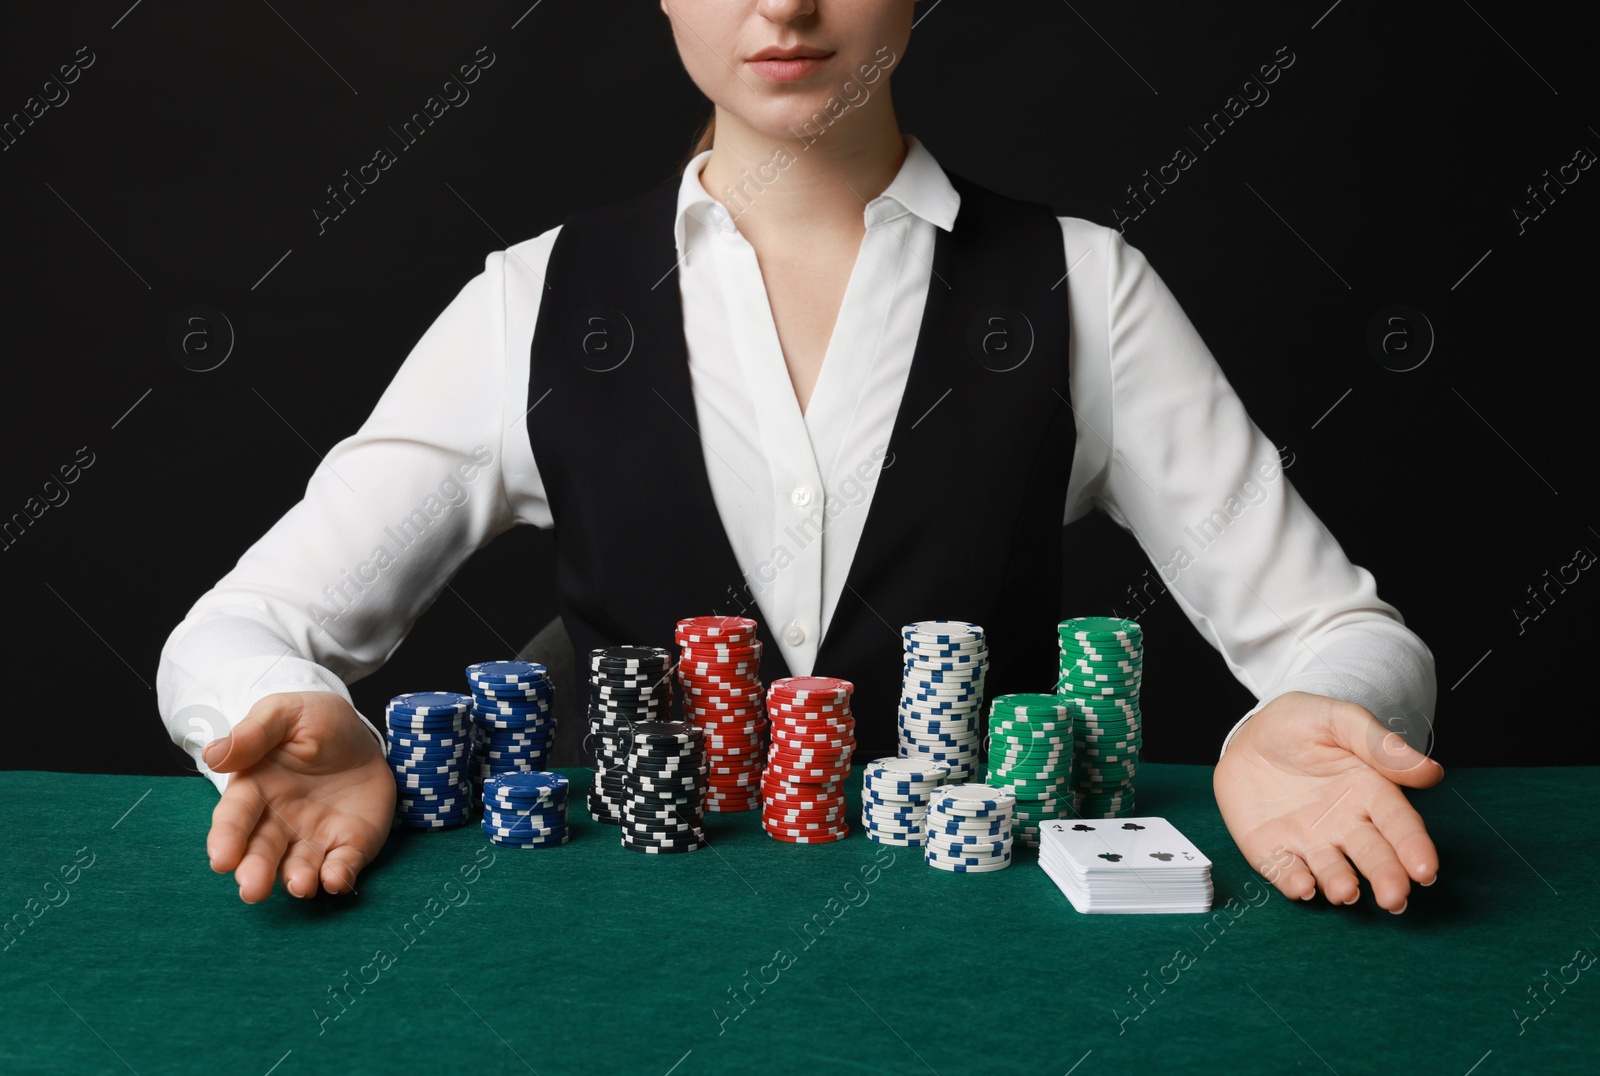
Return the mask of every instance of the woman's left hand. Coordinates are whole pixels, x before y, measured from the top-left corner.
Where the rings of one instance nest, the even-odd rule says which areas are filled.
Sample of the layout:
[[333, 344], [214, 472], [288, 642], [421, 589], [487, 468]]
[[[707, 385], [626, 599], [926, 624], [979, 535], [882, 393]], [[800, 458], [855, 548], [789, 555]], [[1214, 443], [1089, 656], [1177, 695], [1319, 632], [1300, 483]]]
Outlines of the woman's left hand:
[[1271, 701], [1240, 727], [1214, 771], [1214, 790], [1224, 822], [1246, 859], [1288, 897], [1310, 900], [1319, 888], [1331, 903], [1353, 904], [1360, 898], [1358, 871], [1369, 880], [1377, 903], [1396, 915], [1406, 908], [1411, 881], [1430, 886], [1438, 875], [1438, 855], [1421, 819], [1400, 788], [1430, 788], [1443, 778], [1443, 767], [1409, 745], [1360, 705], [1302, 692], [1291, 692]]

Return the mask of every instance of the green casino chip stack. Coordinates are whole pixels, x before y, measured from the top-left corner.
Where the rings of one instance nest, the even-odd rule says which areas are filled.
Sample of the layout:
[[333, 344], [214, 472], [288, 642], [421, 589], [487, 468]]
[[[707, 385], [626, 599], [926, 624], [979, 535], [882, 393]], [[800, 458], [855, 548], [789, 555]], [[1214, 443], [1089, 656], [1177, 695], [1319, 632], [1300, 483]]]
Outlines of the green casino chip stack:
[[1039, 846], [1041, 822], [1070, 815], [1073, 806], [1072, 787], [1075, 722], [1067, 704], [1060, 695], [1034, 694], [1007, 694], [994, 697], [989, 716], [988, 785], [1011, 788], [1017, 797], [1011, 831], [1014, 841]]
[[1111, 818], [1131, 816], [1134, 812], [1134, 781], [1141, 738], [1140, 693], [1143, 655], [1142, 628], [1132, 620], [1100, 617], [1070, 618], [1059, 623], [1060, 669], [1056, 690], [1071, 714], [1073, 730], [1072, 773], [1071, 785], [1074, 812], [1082, 818]]

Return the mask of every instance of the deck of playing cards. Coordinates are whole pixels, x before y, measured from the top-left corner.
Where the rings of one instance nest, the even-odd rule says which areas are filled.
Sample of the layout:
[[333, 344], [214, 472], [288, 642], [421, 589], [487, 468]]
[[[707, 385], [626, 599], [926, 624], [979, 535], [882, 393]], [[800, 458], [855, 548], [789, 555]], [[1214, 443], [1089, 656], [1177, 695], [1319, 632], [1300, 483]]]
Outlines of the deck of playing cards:
[[1210, 860], [1164, 818], [1148, 817], [1107, 819], [1057, 819], [1041, 823], [1040, 864], [1080, 913], [1153, 913], [1210, 911], [1213, 898]]

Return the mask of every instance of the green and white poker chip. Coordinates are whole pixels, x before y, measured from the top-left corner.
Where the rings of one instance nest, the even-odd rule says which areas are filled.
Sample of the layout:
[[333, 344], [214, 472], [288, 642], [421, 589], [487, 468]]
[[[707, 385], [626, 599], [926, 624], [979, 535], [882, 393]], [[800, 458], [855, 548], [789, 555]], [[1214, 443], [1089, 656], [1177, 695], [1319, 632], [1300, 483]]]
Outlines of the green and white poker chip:
[[[1067, 708], [1073, 731], [1070, 795], [1072, 813], [1079, 817], [1108, 818], [1129, 816], [1134, 804], [1133, 780], [1142, 743], [1142, 711], [1140, 705], [1144, 666], [1143, 628], [1136, 621], [1106, 617], [1076, 617], [1058, 623], [1059, 661], [1056, 692]], [[1027, 782], [1028, 761], [1011, 755], [999, 764], [1000, 775]], [[1023, 815], [1024, 822], [1036, 824], [1036, 816]]]
[[1061, 637], [1088, 641], [1142, 639], [1142, 629], [1138, 623], [1127, 619], [1093, 616], [1067, 618], [1058, 624], [1058, 631]]

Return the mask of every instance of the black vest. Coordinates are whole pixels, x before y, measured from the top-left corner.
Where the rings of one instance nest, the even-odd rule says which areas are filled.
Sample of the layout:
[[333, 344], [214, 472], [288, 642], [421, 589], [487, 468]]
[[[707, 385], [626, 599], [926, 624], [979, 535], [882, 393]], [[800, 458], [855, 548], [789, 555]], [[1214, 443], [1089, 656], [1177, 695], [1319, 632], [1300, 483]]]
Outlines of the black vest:
[[[1075, 433], [1068, 393], [1068, 312], [1062, 232], [1049, 207], [1007, 198], [946, 172], [961, 199], [953, 231], [936, 230], [932, 274], [912, 364], [848, 578], [810, 672], [853, 681], [859, 759], [895, 754], [903, 624], [922, 619], [965, 619], [985, 626], [992, 647], [986, 694], [1054, 689], [1062, 576], [1061, 537]], [[646, 193], [567, 217], [553, 246], [531, 348], [529, 436], [556, 526], [561, 614], [577, 655], [571, 684], [587, 683], [589, 649], [623, 643], [673, 647], [674, 624], [682, 617], [714, 613], [749, 615], [761, 624], [763, 682], [790, 675], [772, 632], [751, 598], [713, 500], [697, 428], [675, 265], [674, 221], [679, 180], [674, 179]]]

